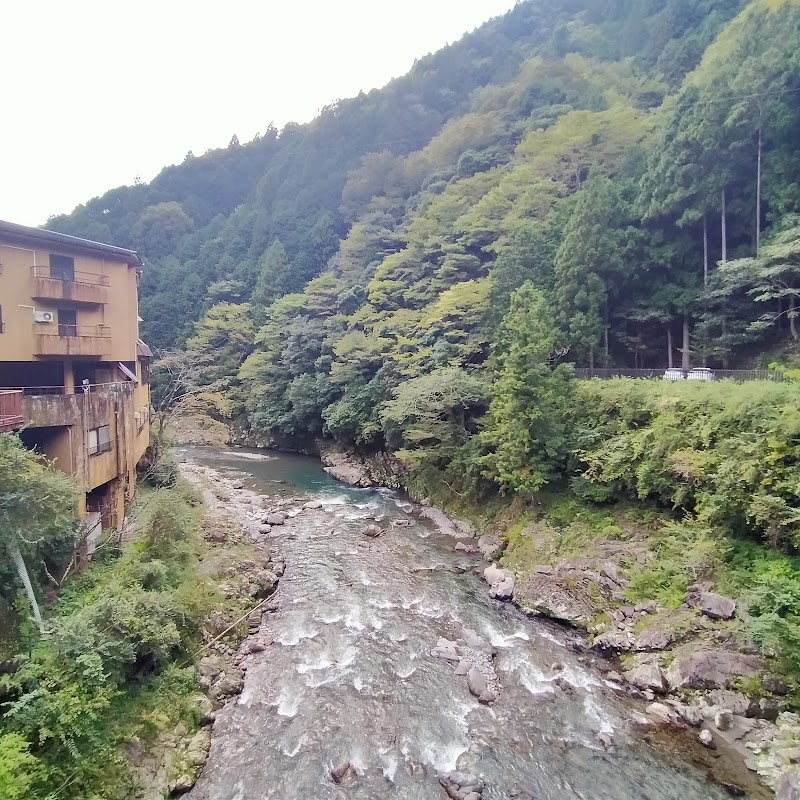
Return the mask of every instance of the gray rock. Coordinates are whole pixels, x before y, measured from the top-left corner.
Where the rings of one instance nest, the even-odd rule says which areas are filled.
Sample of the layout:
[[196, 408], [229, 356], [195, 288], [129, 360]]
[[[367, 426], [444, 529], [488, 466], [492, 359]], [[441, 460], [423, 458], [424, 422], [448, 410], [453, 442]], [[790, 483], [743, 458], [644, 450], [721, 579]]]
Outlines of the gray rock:
[[477, 697], [479, 697], [487, 690], [488, 686], [487, 681], [483, 674], [475, 667], [472, 667], [467, 674], [467, 682], [470, 692]]
[[781, 709], [779, 703], [775, 700], [771, 698], [761, 698], [758, 704], [759, 708], [758, 716], [763, 719], [773, 722], [777, 720]]
[[762, 684], [765, 691], [775, 695], [784, 696], [788, 693], [789, 689], [788, 685], [784, 681], [768, 675], [763, 678]]
[[668, 631], [656, 624], [650, 626], [641, 632], [634, 642], [634, 649], [637, 651], [659, 651], [667, 649], [673, 640], [672, 634]]
[[615, 671], [611, 671], [606, 674], [606, 679], [612, 682], [617, 683], [622, 683], [623, 679], [619, 673]]
[[376, 538], [382, 535], [383, 531], [377, 524], [371, 524], [366, 526], [362, 532], [362, 534], [371, 538]]
[[455, 546], [454, 550], [458, 552], [462, 552], [471, 555], [476, 554], [480, 551], [476, 546], [462, 542], [458, 542]]
[[234, 673], [221, 675], [211, 687], [210, 693], [211, 699], [218, 702], [224, 700], [229, 697], [239, 694], [242, 690], [244, 685], [242, 677]]
[[702, 689], [724, 688], [730, 679], [737, 677], [744, 677], [756, 674], [762, 668], [762, 662], [757, 656], [719, 649], [700, 649], [678, 655], [667, 670], [666, 677], [671, 689], [675, 690], [683, 688]]
[[713, 736], [709, 730], [704, 729], [699, 732], [698, 739], [703, 746], [711, 749], [715, 749], [716, 747]]
[[776, 790], [776, 800], [800, 800], [800, 769], [792, 768], [779, 775]]
[[286, 516], [281, 512], [275, 512], [267, 515], [264, 522], [272, 526], [279, 526], [284, 525], [286, 520]]
[[460, 662], [460, 657], [457, 652], [456, 643], [443, 638], [440, 638], [431, 652], [432, 656], [451, 662]]
[[719, 731], [727, 731], [732, 727], [734, 722], [733, 717], [733, 713], [728, 709], [722, 709], [715, 714], [714, 719], [714, 723]]
[[650, 689], [656, 692], [661, 692], [665, 691], [666, 687], [664, 676], [661, 669], [658, 664], [654, 663], [648, 664], [641, 664], [623, 674], [628, 683], [642, 690]]
[[508, 601], [512, 599], [516, 583], [516, 579], [513, 575], [509, 575], [501, 581], [491, 586], [489, 593], [491, 598]]
[[261, 523], [258, 527], [258, 532], [261, 534], [269, 534], [272, 529], [271, 525], [265, 523]]
[[223, 672], [225, 665], [221, 658], [217, 656], [207, 656], [202, 658], [198, 664], [198, 671], [201, 676], [214, 680], [213, 679]]
[[490, 704], [494, 702], [498, 699], [498, 694], [493, 688], [489, 688], [479, 696], [479, 702], [486, 704]]
[[482, 638], [473, 630], [468, 628], [463, 628], [462, 635], [465, 645], [471, 649], [485, 653], [491, 656], [496, 653], [496, 649]]
[[593, 640], [592, 647], [599, 652], [608, 653], [614, 653], [628, 650], [632, 647], [634, 639], [632, 633], [619, 628], [614, 628], [599, 635]]
[[454, 674], [460, 676], [466, 676], [472, 667], [468, 662], [461, 660], [458, 664], [455, 670]]
[[705, 718], [702, 710], [699, 706], [679, 704], [674, 707], [676, 712], [681, 719], [689, 725], [697, 727], [702, 724]]
[[700, 592], [698, 607], [704, 615], [710, 618], [724, 620], [730, 619], [734, 616], [736, 609], [736, 602], [730, 598], [711, 592]]
[[312, 510], [321, 509], [323, 506], [323, 502], [320, 500], [313, 500], [305, 503], [302, 507], [305, 510]]
[[625, 584], [626, 582], [622, 574], [618, 565], [612, 562], [604, 562], [601, 566], [601, 572], [616, 585], [621, 586]]
[[668, 706], [662, 703], [655, 702], [649, 704], [646, 708], [646, 713], [656, 722], [667, 725], [674, 724], [676, 720], [675, 712]]

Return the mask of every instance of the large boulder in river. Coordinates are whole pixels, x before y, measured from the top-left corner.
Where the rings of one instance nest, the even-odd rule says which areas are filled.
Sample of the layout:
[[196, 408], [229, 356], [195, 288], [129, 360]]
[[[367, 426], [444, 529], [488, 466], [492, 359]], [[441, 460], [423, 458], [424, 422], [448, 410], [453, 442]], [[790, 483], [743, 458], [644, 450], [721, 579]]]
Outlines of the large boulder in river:
[[375, 524], [371, 524], [366, 526], [362, 532], [366, 536], [372, 538], [376, 538], [382, 535], [383, 531], [380, 526]]
[[706, 616], [712, 619], [726, 620], [730, 619], [735, 615], [736, 607], [736, 602], [730, 598], [713, 592], [701, 592], [699, 599], [698, 606], [701, 612]]
[[286, 520], [286, 516], [281, 512], [274, 512], [269, 514], [264, 518], [263, 522], [271, 526], [279, 526], [284, 524]]
[[480, 778], [472, 774], [464, 772], [453, 771], [440, 776], [439, 781], [449, 797], [453, 800], [473, 800], [480, 797], [484, 789], [484, 783]]
[[762, 662], [757, 656], [719, 649], [708, 649], [695, 650], [679, 654], [675, 658], [666, 673], [667, 680], [672, 691], [683, 688], [700, 689], [709, 689], [724, 688], [732, 678], [752, 676], [759, 672], [762, 667]]
[[516, 581], [514, 574], [509, 570], [499, 568], [496, 564], [492, 564], [484, 570], [484, 578], [490, 587], [490, 596], [496, 599], [503, 600], [509, 600], [513, 597]]

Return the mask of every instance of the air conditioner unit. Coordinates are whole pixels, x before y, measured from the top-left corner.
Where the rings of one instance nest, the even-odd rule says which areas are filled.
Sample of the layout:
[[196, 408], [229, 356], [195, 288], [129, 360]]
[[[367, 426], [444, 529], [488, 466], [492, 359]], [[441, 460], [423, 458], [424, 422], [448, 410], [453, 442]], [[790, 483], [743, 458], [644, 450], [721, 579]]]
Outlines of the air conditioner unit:
[[53, 312], [47, 311], [34, 311], [34, 318], [37, 323], [52, 323], [54, 320], [54, 316]]

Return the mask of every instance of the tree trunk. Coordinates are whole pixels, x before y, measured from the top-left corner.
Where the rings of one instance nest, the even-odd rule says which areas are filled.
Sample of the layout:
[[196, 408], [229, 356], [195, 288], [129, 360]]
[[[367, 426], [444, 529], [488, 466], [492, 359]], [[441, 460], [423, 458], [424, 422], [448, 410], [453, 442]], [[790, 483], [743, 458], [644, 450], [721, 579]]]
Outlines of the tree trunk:
[[593, 345], [591, 345], [589, 351], [589, 367], [590, 371], [594, 370], [594, 349]]
[[759, 125], [758, 136], [757, 173], [756, 219], [756, 256], [759, 256], [761, 232], [761, 195], [762, 173], [762, 152], [763, 148], [762, 131], [762, 127]]
[[672, 332], [670, 326], [667, 329], [667, 338], [668, 360], [668, 369], [674, 369], [673, 350]]
[[604, 299], [603, 315], [604, 329], [604, 367], [608, 369], [609, 363], [609, 316], [608, 299], [606, 295]]
[[682, 370], [688, 370], [691, 368], [690, 353], [690, 318], [688, 313], [684, 313], [683, 320], [683, 335], [682, 358]]
[[721, 261], [724, 265], [727, 260], [727, 231], [726, 208], [726, 195], [724, 187], [721, 192]]
[[708, 231], [706, 214], [704, 212], [703, 219], [703, 273], [704, 279], [703, 281], [704, 289], [708, 289], [709, 265]]
[[795, 317], [796, 315], [796, 296], [793, 294], [789, 294], [789, 313], [788, 313], [790, 324], [790, 332], [793, 339], [797, 341], [798, 337], [797, 327]]

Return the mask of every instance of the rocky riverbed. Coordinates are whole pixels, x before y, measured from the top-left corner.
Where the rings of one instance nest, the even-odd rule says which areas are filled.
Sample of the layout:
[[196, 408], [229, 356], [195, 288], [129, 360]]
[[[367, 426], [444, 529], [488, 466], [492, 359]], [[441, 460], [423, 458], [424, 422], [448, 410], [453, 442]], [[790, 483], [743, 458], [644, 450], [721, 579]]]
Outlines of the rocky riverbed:
[[[505, 601], [511, 576], [488, 572], [489, 585], [481, 578], [487, 566], [465, 527], [392, 493], [345, 489], [323, 473], [315, 461], [298, 457], [194, 450], [187, 471], [205, 482], [226, 515], [235, 517], [249, 538], [267, 543], [273, 564], [285, 563], [287, 570], [265, 612], [239, 650], [225, 655], [242, 675], [234, 674], [231, 689], [242, 690], [214, 712], [210, 756], [191, 794], [193, 798], [420, 798], [615, 798], [723, 798], [731, 795], [713, 776], [752, 797], [769, 796], [738, 772], [723, 741], [714, 751], [701, 746], [693, 735], [670, 733], [673, 719], [661, 719], [645, 698], [631, 699], [605, 660], [590, 653], [581, 635], [543, 620], [532, 621]], [[210, 690], [226, 667], [207, 661], [202, 669], [221, 672], [208, 678]]]

